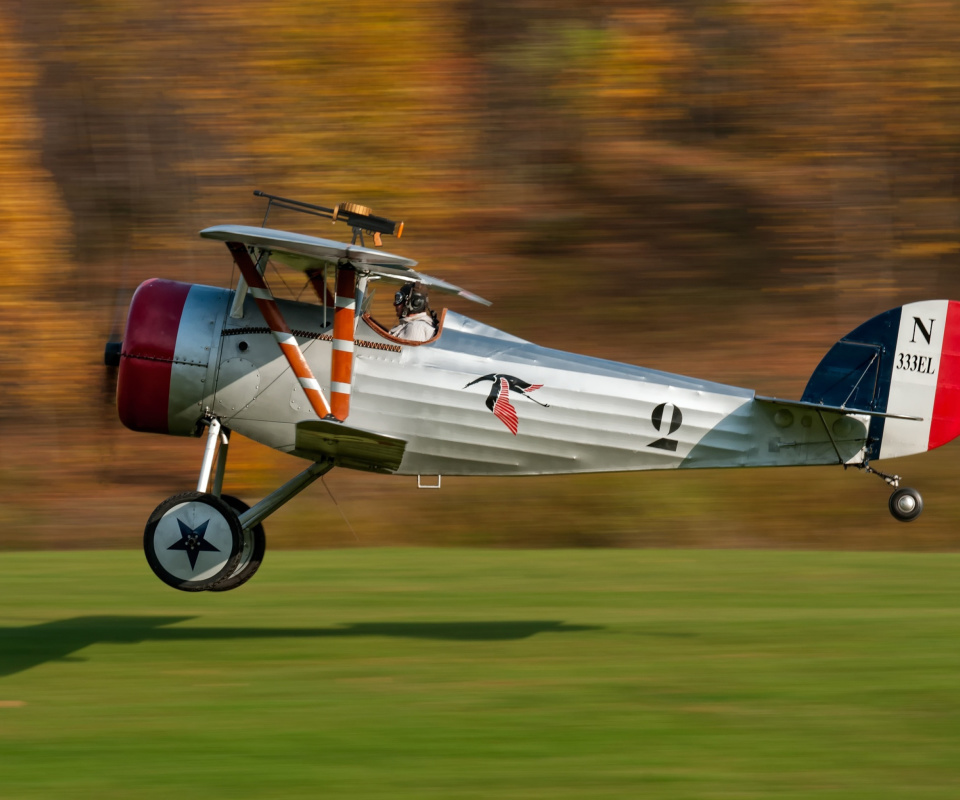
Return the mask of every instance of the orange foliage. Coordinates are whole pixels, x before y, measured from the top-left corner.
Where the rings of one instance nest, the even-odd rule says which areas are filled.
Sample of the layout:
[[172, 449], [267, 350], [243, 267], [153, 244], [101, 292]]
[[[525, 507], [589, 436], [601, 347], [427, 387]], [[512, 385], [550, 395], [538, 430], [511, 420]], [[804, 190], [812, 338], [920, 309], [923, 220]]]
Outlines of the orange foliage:
[[[0, 423], [20, 435], [24, 419], [39, 419], [36, 447], [0, 449], [0, 471], [21, 478], [43, 462], [71, 472], [81, 486], [104, 460], [117, 461], [111, 481], [138, 457], [139, 439], [105, 420], [99, 355], [130, 289], [151, 274], [214, 284], [230, 281], [230, 259], [195, 233], [209, 224], [259, 221], [263, 206], [249, 195], [253, 187], [325, 204], [354, 200], [408, 224], [397, 251], [419, 259], [424, 268], [497, 301], [483, 319], [548, 344], [563, 346], [565, 331], [582, 329], [578, 349], [783, 394], [797, 394], [821, 353], [839, 334], [881, 309], [925, 296], [960, 296], [960, 10], [954, 4], [914, 0], [894, 4], [854, 0], [656, 2], [540, 0], [359, 0], [345, 5], [311, 0], [154, 2], [48, 0], [0, 10], [0, 227], [5, 255], [0, 275], [0, 362], [5, 388]], [[242, 486], [277, 470], [254, 451], [238, 454], [232, 473]], [[146, 444], [190, 474], [195, 454], [176, 443]], [[274, 215], [270, 222], [324, 235], [338, 234], [325, 223]], [[610, 298], [585, 300], [585, 272], [603, 274]], [[8, 489], [0, 505], [18, 510], [19, 490]]]

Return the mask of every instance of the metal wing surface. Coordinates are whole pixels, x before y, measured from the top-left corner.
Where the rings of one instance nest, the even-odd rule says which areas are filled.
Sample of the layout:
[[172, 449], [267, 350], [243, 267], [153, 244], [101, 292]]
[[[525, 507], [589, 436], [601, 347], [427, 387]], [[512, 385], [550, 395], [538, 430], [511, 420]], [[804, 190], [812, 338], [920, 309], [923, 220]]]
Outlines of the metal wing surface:
[[[456, 295], [473, 302], [483, 305], [488, 306], [492, 305], [491, 301], [443, 280], [427, 275], [421, 274], [413, 280], [419, 280], [425, 285], [431, 289], [443, 293]], [[409, 281], [410, 277], [404, 280]]]
[[345, 260], [358, 269], [381, 267], [402, 274], [409, 271], [418, 262], [383, 251], [301, 234], [273, 229], [239, 225], [221, 225], [208, 228], [200, 232], [201, 237], [228, 242], [233, 241], [271, 251], [274, 257], [297, 269], [304, 270], [320, 267], [324, 264], [336, 264]]
[[487, 300], [448, 282], [413, 270], [418, 262], [388, 252], [301, 234], [273, 229], [239, 225], [219, 225], [200, 231], [201, 237], [228, 242], [233, 241], [271, 252], [273, 258], [295, 269], [302, 271], [321, 268], [327, 264], [337, 264], [347, 261], [362, 274], [377, 276], [387, 280], [404, 283], [419, 281], [432, 290], [448, 294], [453, 294], [484, 305], [492, 305]]

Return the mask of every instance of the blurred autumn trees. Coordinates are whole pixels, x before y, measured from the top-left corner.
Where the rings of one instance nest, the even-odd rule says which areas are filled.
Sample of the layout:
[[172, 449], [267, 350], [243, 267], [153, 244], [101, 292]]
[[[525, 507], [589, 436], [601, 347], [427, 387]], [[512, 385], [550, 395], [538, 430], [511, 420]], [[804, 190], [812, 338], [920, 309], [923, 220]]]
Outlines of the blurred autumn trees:
[[[357, 0], [353, 3], [148, 0], [15, 0], [0, 7], [0, 217], [5, 259], [0, 273], [3, 469], [8, 476], [48, 463], [91, 477], [84, 464], [137, 458], [141, 441], [107, 420], [102, 401], [100, 353], [131, 288], [152, 274], [215, 284], [230, 280], [230, 261], [195, 233], [211, 223], [258, 223], [263, 207], [249, 195], [254, 187], [327, 205], [350, 199], [407, 222], [407, 234], [391, 248], [420, 260], [424, 270], [453, 280], [497, 301], [483, 319], [549, 345], [572, 347], [563, 335], [575, 327], [580, 351], [782, 393], [798, 393], [821, 353], [839, 336], [875, 312], [922, 297], [960, 296], [960, 8], [954, 2], [814, 0], [767, 3], [700, 0], [636, 3], [613, 0]], [[4, 493], [0, 510], [21, 525], [30, 516]], [[36, 448], [11, 447], [30, 420]], [[105, 437], [130, 451], [97, 450]], [[189, 472], [195, 453], [179, 447]], [[308, 233], [331, 234], [318, 222]]]

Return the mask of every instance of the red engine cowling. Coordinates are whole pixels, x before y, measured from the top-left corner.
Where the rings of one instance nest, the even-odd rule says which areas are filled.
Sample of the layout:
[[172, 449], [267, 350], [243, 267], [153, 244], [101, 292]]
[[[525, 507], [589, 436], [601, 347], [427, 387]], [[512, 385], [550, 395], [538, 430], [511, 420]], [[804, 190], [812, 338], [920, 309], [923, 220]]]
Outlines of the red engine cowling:
[[221, 332], [230, 294], [229, 290], [152, 278], [139, 286], [131, 302], [121, 352], [117, 391], [117, 403], [120, 420], [127, 427], [136, 431], [190, 436], [197, 435], [198, 424], [211, 400], [214, 383], [212, 370], [216, 367]]

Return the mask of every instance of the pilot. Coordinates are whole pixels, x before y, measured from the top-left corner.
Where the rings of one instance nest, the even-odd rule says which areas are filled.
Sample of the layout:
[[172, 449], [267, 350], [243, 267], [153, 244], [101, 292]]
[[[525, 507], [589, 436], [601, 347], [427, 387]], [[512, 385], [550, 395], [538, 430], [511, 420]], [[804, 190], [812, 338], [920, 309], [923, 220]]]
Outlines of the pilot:
[[394, 305], [399, 321], [389, 332], [393, 336], [413, 342], [423, 342], [433, 338], [436, 333], [438, 322], [436, 316], [429, 307], [429, 302], [427, 292], [419, 281], [411, 284], [406, 284], [395, 294]]

